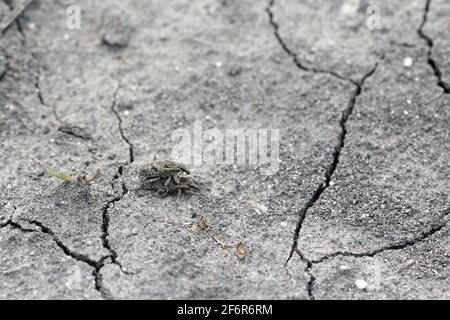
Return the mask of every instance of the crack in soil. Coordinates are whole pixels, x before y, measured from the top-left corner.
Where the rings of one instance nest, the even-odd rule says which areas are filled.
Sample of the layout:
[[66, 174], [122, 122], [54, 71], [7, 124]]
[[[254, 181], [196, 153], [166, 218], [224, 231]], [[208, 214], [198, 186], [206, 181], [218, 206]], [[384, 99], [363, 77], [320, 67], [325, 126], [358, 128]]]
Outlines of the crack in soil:
[[114, 100], [111, 109], [113, 113], [117, 119], [118, 123], [118, 127], [121, 137], [126, 144], [128, 145], [129, 151], [129, 164], [133, 163], [134, 161], [134, 146], [131, 142], [126, 136], [123, 129], [122, 124], [123, 122], [121, 117], [119, 113], [116, 109], [117, 99], [117, 95], [121, 87], [119, 83], [117, 90], [114, 94]]
[[305, 271], [308, 275], [310, 279], [307, 288], [309, 299], [314, 300], [313, 289], [315, 278], [311, 273], [312, 262], [303, 255], [297, 247], [301, 229], [303, 222], [306, 217], [308, 211], [319, 199], [321, 195], [329, 185], [332, 177], [338, 165], [341, 152], [344, 147], [347, 131], [346, 124], [355, 107], [357, 97], [362, 93], [362, 88], [366, 79], [373, 75], [378, 67], [378, 63], [358, 81], [344, 77], [335, 72], [321, 69], [308, 67], [302, 64], [295, 53], [289, 48], [280, 35], [279, 30], [279, 26], [275, 20], [272, 8], [275, 4], [275, 0], [270, 0], [266, 10], [269, 17], [269, 21], [273, 28], [275, 37], [282, 48], [292, 59], [295, 65], [301, 70], [310, 72], [327, 74], [336, 78], [342, 80], [352, 83], [356, 87], [353, 92], [346, 108], [342, 113], [339, 123], [341, 130], [338, 143], [335, 147], [333, 154], [333, 161], [329, 166], [325, 173], [325, 182], [320, 184], [314, 192], [304, 207], [299, 211], [299, 219], [297, 223], [294, 235], [294, 241], [288, 257], [284, 265], [286, 267], [295, 252], [298, 253], [302, 261], [306, 263], [307, 267]]
[[376, 63], [372, 70], [363, 77], [360, 82], [356, 84], [356, 88], [353, 93], [346, 109], [342, 113], [339, 123], [341, 130], [338, 143], [335, 147], [333, 154], [333, 161], [329, 166], [325, 173], [325, 182], [320, 184], [303, 208], [299, 211], [299, 220], [298, 220], [294, 236], [294, 242], [288, 258], [285, 264], [287, 265], [297, 247], [299, 237], [303, 222], [306, 217], [308, 210], [317, 202], [324, 191], [329, 187], [331, 179], [338, 165], [342, 149], [344, 148], [347, 131], [346, 124], [355, 107], [357, 97], [362, 93], [362, 88], [366, 79], [374, 74], [378, 66]]
[[[57, 113], [56, 106], [55, 104], [52, 104], [51, 108], [54, 118], [58, 122], [59, 126], [58, 131], [76, 138], [84, 140], [90, 140], [91, 138], [89, 134], [82, 128], [77, 126], [73, 126], [62, 120]], [[41, 74], [41, 65], [37, 56], [36, 53], [30, 50], [30, 54], [38, 66], [34, 85], [37, 93], [38, 99], [42, 106], [50, 109], [50, 106], [45, 102], [43, 91], [40, 84]], [[26, 46], [26, 36], [19, 19], [16, 21], [18, 30], [22, 37], [22, 41], [24, 46]]]
[[14, 22], [17, 21], [27, 8], [32, 4], [34, 0], [26, 0], [21, 2], [23, 3], [16, 3], [16, 6], [14, 6], [14, 2], [11, 0], [4, 0], [1, 2], [5, 3], [8, 8], [10, 12], [5, 16], [3, 21], [0, 21], [0, 36], [5, 33]]
[[321, 263], [327, 260], [338, 256], [361, 257], [373, 257], [377, 255], [386, 251], [393, 250], [400, 250], [416, 245], [416, 244], [426, 240], [441, 230], [446, 226], [447, 222], [445, 221], [446, 217], [450, 214], [450, 208], [445, 210], [441, 218], [442, 222], [431, 228], [427, 231], [422, 233], [416, 237], [412, 239], [407, 239], [395, 244], [387, 245], [383, 247], [367, 252], [356, 253], [352, 252], [342, 252], [340, 251], [328, 254], [316, 260], [311, 261], [312, 264]]
[[299, 256], [302, 262], [306, 263], [306, 267], [304, 270], [307, 275], [309, 278], [309, 280], [307, 284], [307, 292], [310, 300], [315, 300], [314, 294], [313, 293], [313, 289], [315, 278], [313, 274], [311, 273], [311, 269], [313, 265], [312, 261], [306, 258], [298, 248], [296, 248], [295, 251]]
[[110, 201], [103, 207], [102, 212], [102, 232], [101, 237], [102, 243], [104, 248], [108, 250], [109, 254], [109, 259], [110, 257], [112, 263], [117, 265], [124, 274], [130, 274], [129, 272], [124, 270], [122, 265], [118, 259], [118, 254], [111, 246], [108, 239], [109, 235], [109, 225], [110, 219], [108, 211], [113, 204], [119, 202], [123, 197], [127, 193], [124, 193], [120, 196], [115, 198]]
[[[325, 182], [318, 187], [306, 204], [299, 213], [299, 219], [295, 230], [294, 241], [291, 251], [285, 265], [286, 267], [295, 251], [306, 265], [305, 271], [310, 279], [307, 285], [308, 294], [311, 301], [315, 299], [313, 293], [315, 278], [311, 271], [314, 264], [321, 263], [331, 258], [338, 256], [371, 257], [388, 250], [400, 250], [412, 246], [421, 241], [425, 240], [441, 230], [447, 224], [444, 222], [419, 235], [418, 237], [398, 243], [379, 248], [373, 251], [360, 253], [344, 252], [337, 252], [326, 255], [316, 260], [309, 260], [298, 248], [298, 241], [303, 222], [306, 217], [308, 211], [319, 199], [324, 190], [328, 187], [332, 177], [339, 163], [340, 155], [345, 143], [345, 138], [347, 133], [346, 124], [355, 107], [357, 97], [361, 94], [363, 85], [366, 79], [373, 75], [377, 68], [378, 64], [370, 71], [358, 82], [340, 75], [334, 72], [305, 66], [298, 58], [296, 54], [289, 48], [280, 35], [279, 30], [279, 26], [275, 20], [274, 14], [271, 10], [275, 3], [275, 0], [270, 0], [269, 4], [266, 8], [270, 22], [274, 30], [274, 35], [284, 51], [290, 56], [297, 67], [301, 70], [328, 74], [338, 79], [349, 81], [355, 85], [356, 87], [347, 107], [343, 112], [339, 123], [341, 128], [341, 132], [339, 138], [339, 142], [336, 146], [333, 155], [333, 161], [328, 168], [325, 174]], [[438, 84], [444, 91], [444, 93], [450, 93], [450, 86], [445, 83], [442, 79], [442, 74], [437, 64], [432, 55], [433, 40], [423, 33], [423, 28], [426, 23], [429, 10], [431, 4], [431, 0], [427, 0], [422, 22], [418, 30], [419, 35], [427, 42], [429, 48], [428, 53], [428, 62], [438, 79]], [[443, 219], [449, 214], [450, 209], [444, 214]]]
[[269, 21], [274, 30], [274, 35], [284, 51], [290, 56], [297, 67], [302, 70], [317, 73], [322, 73], [330, 75], [340, 80], [348, 81], [356, 87], [351, 97], [347, 107], [342, 113], [339, 123], [341, 130], [339, 137], [339, 141], [333, 153], [333, 161], [330, 165], [325, 173], [325, 183], [321, 183], [312, 195], [305, 206], [299, 211], [299, 219], [295, 231], [294, 238], [294, 242], [287, 260], [284, 265], [287, 265], [293, 254], [297, 246], [299, 236], [303, 222], [307, 214], [307, 212], [319, 199], [324, 190], [328, 187], [332, 177], [338, 165], [341, 152], [344, 146], [345, 138], [347, 133], [346, 124], [349, 117], [352, 113], [356, 102], [356, 98], [361, 94], [363, 85], [366, 79], [373, 75], [378, 66], [378, 63], [367, 73], [363, 76], [361, 80], [357, 81], [344, 77], [335, 72], [314, 68], [304, 66], [299, 60], [297, 56], [286, 44], [279, 33], [279, 26], [276, 22], [272, 9], [275, 3], [275, 0], [270, 0], [266, 10], [269, 17]]
[[[341, 80], [351, 82], [356, 87], [345, 110], [343, 110], [339, 123], [341, 131], [339, 135], [339, 141], [333, 151], [333, 161], [325, 171], [325, 181], [315, 191], [305, 206], [301, 209], [295, 232], [293, 245], [285, 266], [285, 268], [295, 252], [299, 255], [302, 261], [306, 263], [305, 271], [309, 277], [307, 288], [310, 299], [314, 300], [313, 293], [315, 278], [311, 271], [314, 264], [318, 264], [338, 256], [365, 257], [372, 257], [388, 250], [401, 250], [425, 240], [441, 230], [445, 226], [446, 222], [441, 223], [413, 239], [390, 245], [368, 252], [357, 253], [349, 252], [335, 252], [324, 256], [316, 260], [308, 260], [298, 248], [298, 241], [304, 220], [308, 211], [319, 199], [322, 194], [329, 185], [332, 177], [338, 165], [341, 152], [344, 147], [347, 131], [346, 124], [355, 107], [357, 98], [362, 92], [362, 88], [366, 79], [373, 75], [377, 68], [377, 64], [358, 82], [332, 71], [306, 66], [301, 62], [296, 54], [289, 48], [280, 35], [279, 26], [275, 19], [272, 9], [276, 0], [270, 0], [266, 9], [270, 23], [274, 30], [274, 34], [283, 51], [290, 56], [297, 67], [302, 70], [309, 72], [327, 74]], [[83, 254], [72, 251], [58, 238], [50, 228], [35, 220], [21, 220], [38, 227], [41, 232], [50, 236], [58, 247], [68, 256], [78, 261], [85, 263], [94, 268], [93, 275], [95, 279], [95, 287], [105, 299], [111, 299], [112, 295], [103, 285], [100, 270], [106, 264], [107, 258], [120, 267], [121, 271], [125, 273], [118, 259], [118, 254], [111, 246], [108, 239], [110, 218], [108, 212], [113, 205], [121, 200], [128, 192], [124, 182], [121, 194], [109, 201], [102, 209], [102, 232], [101, 237], [103, 246], [110, 254], [97, 261], [91, 259]], [[426, 42], [428, 46], [428, 62], [438, 79], [438, 84], [446, 93], [450, 93], [450, 86], [442, 80], [442, 73], [432, 55], [433, 40], [423, 32], [432, 0], [427, 0], [422, 22], [417, 32]], [[116, 100], [120, 85], [114, 94], [111, 110], [117, 119], [119, 132], [123, 141], [128, 145], [129, 155], [128, 165], [135, 161], [134, 146], [125, 134], [122, 125], [122, 119], [116, 108]], [[41, 68], [38, 67], [35, 86], [40, 103], [47, 107], [40, 85]], [[9, 225], [24, 232], [40, 232], [33, 229], [28, 229], [15, 222], [10, 220], [0, 225], [0, 229]], [[123, 173], [124, 165], [118, 168], [113, 180], [119, 180]], [[17, 20], [18, 29], [25, 43], [25, 34], [19, 20]], [[62, 123], [57, 114], [53, 105], [53, 113], [58, 122]], [[35, 53], [31, 52], [33, 59], [39, 64]], [[450, 210], [446, 210], [444, 218], [449, 214]], [[6, 71], [0, 77], [1, 81]]]
[[[118, 254], [111, 246], [108, 239], [109, 233], [109, 226], [110, 218], [108, 212], [111, 206], [116, 203], [123, 199], [123, 198], [128, 192], [125, 182], [122, 182], [122, 190], [120, 195], [110, 200], [102, 210], [103, 223], [102, 224], [102, 237], [103, 245], [110, 253], [112, 261], [114, 264], [118, 265], [122, 272], [126, 274], [130, 274], [124, 270], [121, 264], [118, 260]], [[113, 102], [111, 108], [112, 113], [116, 116], [118, 123], [118, 128], [121, 136], [124, 142], [128, 145], [129, 151], [129, 158], [128, 165], [134, 162], [134, 146], [126, 136], [124, 133], [122, 126], [122, 119], [119, 114], [115, 108], [117, 101], [117, 95], [121, 87], [120, 82], [113, 96]], [[116, 174], [113, 178], [113, 180], [119, 180], [122, 175], [123, 175], [124, 165], [119, 166]], [[110, 185], [114, 186], [113, 181]]]
[[428, 48], [427, 57], [428, 64], [429, 64], [438, 80], [437, 85], [442, 88], [445, 94], [450, 94], [450, 84], [445, 83], [442, 78], [442, 73], [436, 61], [433, 57], [433, 49], [434, 43], [433, 39], [424, 33], [423, 29], [428, 19], [428, 15], [431, 5], [431, 0], [427, 0], [424, 10], [423, 17], [422, 21], [417, 32], [422, 39], [424, 39], [427, 44]]
[[[124, 274], [131, 274], [124, 270], [121, 264], [118, 260], [118, 255], [116, 251], [112, 249], [108, 240], [109, 232], [109, 218], [108, 211], [112, 204], [121, 200], [128, 192], [124, 182], [121, 196], [115, 198], [109, 201], [102, 209], [102, 224], [101, 228], [102, 232], [101, 237], [103, 247], [110, 252], [108, 256], [102, 257], [99, 261], [95, 261], [82, 254], [71, 251], [62, 241], [58, 239], [51, 229], [38, 221], [32, 220], [23, 220], [40, 228], [41, 232], [50, 235], [55, 243], [62, 249], [65, 254], [77, 260], [85, 263], [94, 268], [93, 275], [95, 279], [95, 289], [100, 292], [104, 299], [113, 299], [111, 293], [103, 285], [100, 270], [105, 265], [108, 258], [111, 259], [111, 263], [116, 264]], [[118, 120], [119, 127], [119, 131], [123, 140], [129, 145], [129, 163], [134, 162], [134, 153], [133, 146], [124, 134], [122, 127], [122, 120], [119, 114], [115, 109], [116, 101], [116, 96], [120, 88], [119, 85], [113, 97], [112, 111]], [[44, 98], [40, 84], [41, 70], [37, 56], [33, 51], [31, 55], [38, 66], [35, 83], [35, 86], [40, 103], [45, 107], [49, 107]], [[17, 223], [10, 220], [0, 226], [2, 228], [9, 225], [24, 232], [37, 232], [34, 230], [29, 230], [24, 228]], [[21, 33], [23, 45], [26, 46], [26, 36], [22, 28], [20, 21], [16, 20], [19, 33]], [[55, 105], [53, 105], [52, 110], [54, 117], [60, 125], [65, 124], [58, 115], [56, 111]], [[123, 166], [119, 166], [118, 172], [113, 179], [119, 179], [123, 172]], [[74, 133], [61, 131], [78, 138], [79, 136]]]
[[[103, 287], [101, 275], [99, 271], [103, 267], [108, 256], [102, 258], [97, 261], [91, 259], [85, 255], [74, 251], [68, 248], [55, 234], [51, 229], [40, 222], [36, 220], [20, 219], [16, 223], [11, 220], [8, 221], [2, 225], [0, 227], [4, 227], [9, 226], [20, 231], [25, 233], [40, 232], [50, 236], [55, 244], [62, 250], [65, 255], [72, 258], [77, 261], [82, 262], [88, 265], [94, 269], [92, 273], [94, 277], [95, 285], [95, 289], [101, 294], [104, 299], [113, 299], [110, 293], [107, 289]], [[23, 221], [39, 228], [40, 231], [36, 231], [35, 229], [28, 229], [19, 224], [20, 221]]]
[[[103, 247], [108, 250], [110, 259], [112, 263], [118, 266], [122, 273], [127, 275], [132, 274], [125, 270], [122, 265], [118, 259], [118, 254], [112, 247], [108, 239], [109, 235], [109, 231], [110, 217], [108, 212], [112, 205], [122, 200], [125, 195], [129, 192], [126, 186], [125, 182], [122, 182], [122, 190], [120, 195], [115, 197], [111, 200], [103, 207], [102, 212], [102, 232], [101, 236]], [[115, 108], [117, 99], [117, 95], [121, 87], [120, 82], [116, 90], [113, 95], [113, 101], [111, 107], [112, 113], [116, 116], [118, 123], [118, 128], [121, 136], [124, 142], [128, 145], [129, 149], [129, 158], [128, 165], [134, 162], [134, 146], [129, 140], [124, 133], [122, 126], [122, 119], [119, 114]], [[111, 184], [114, 191], [114, 180], [119, 180], [122, 175], [123, 175], [124, 165], [118, 166], [117, 172], [114, 176]], [[104, 264], [99, 267], [97, 271], [101, 279], [100, 270], [104, 265]], [[110, 294], [108, 298], [113, 298]]]
[[0, 75], [0, 82], [3, 80], [7, 72], [7, 68], [9, 67], [6, 67], [4, 71], [4, 73], [3, 71]]
[[306, 66], [299, 60], [297, 55], [290, 49], [281, 36], [279, 32], [279, 24], [275, 21], [275, 17], [272, 9], [275, 4], [275, 0], [270, 0], [268, 6], [266, 7], [266, 11], [269, 17], [269, 22], [274, 30], [274, 34], [278, 42], [284, 51], [290, 56], [297, 67], [302, 70], [315, 73], [326, 74], [330, 75], [338, 79], [345, 81], [350, 82], [357, 86], [362, 80], [358, 82], [354, 81], [354, 80], [341, 75], [338, 73], [330, 70], [326, 70], [318, 68], [310, 67]]
[[308, 274], [309, 280], [307, 285], [307, 289], [310, 300], [314, 300], [315, 298], [313, 293], [315, 280], [316, 280], [315, 276], [312, 274], [311, 270], [314, 265], [322, 263], [330, 259], [340, 256], [360, 258], [367, 257], [373, 257], [377, 255], [386, 251], [393, 250], [402, 250], [409, 247], [416, 245], [416, 244], [426, 240], [435, 234], [440, 231], [446, 226], [447, 222], [445, 221], [446, 217], [450, 214], [450, 208], [445, 210], [441, 219], [443, 221], [439, 224], [433, 227], [429, 230], [425, 232], [413, 239], [403, 241], [396, 244], [393, 244], [382, 247], [369, 252], [356, 253], [352, 252], [342, 252], [340, 251], [325, 255], [320, 258], [315, 260], [311, 260], [305, 257], [303, 253], [297, 248], [295, 248], [295, 252], [299, 255], [300, 259], [307, 265], [304, 271]]
[[[33, 59], [37, 65], [36, 76], [34, 86], [36, 90], [38, 99], [42, 106], [47, 107], [45, 108], [50, 108], [48, 104], [46, 103], [44, 98], [43, 95], [43, 91], [40, 84], [41, 74], [41, 67], [40, 62], [35, 52], [31, 50], [30, 49], [30, 54]], [[27, 46], [26, 41], [26, 35], [23, 29], [19, 18], [16, 20], [17, 28], [18, 30], [21, 35], [22, 39], [22, 43], [25, 47]], [[52, 111], [55, 118], [57, 122], [61, 124], [63, 123], [57, 114], [55, 105], [52, 106]]]
[[0, 55], [1, 55], [5, 58], [6, 62], [5, 60], [4, 70], [0, 73], [0, 83], [4, 79], [9, 69], [9, 59], [6, 53], [2, 47], [0, 47]]

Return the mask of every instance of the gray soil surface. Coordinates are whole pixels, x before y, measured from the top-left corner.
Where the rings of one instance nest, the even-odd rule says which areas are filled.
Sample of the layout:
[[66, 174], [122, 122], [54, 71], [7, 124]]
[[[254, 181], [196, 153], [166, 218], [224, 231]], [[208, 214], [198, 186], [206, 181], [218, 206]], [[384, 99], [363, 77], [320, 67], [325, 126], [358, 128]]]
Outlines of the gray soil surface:
[[[0, 36], [0, 284], [0, 299], [450, 299], [450, 5], [447, 0], [379, 1], [382, 29], [371, 30], [366, 26], [370, 1], [360, 1], [357, 10], [349, 10], [347, 1], [246, 0], [102, 1], [37, 0]], [[256, 166], [206, 164], [190, 168], [202, 192], [163, 197], [139, 188], [138, 169], [146, 161], [168, 158], [173, 145], [170, 135], [179, 128], [193, 129], [195, 121], [202, 121], [204, 130], [213, 128], [280, 129], [279, 171], [266, 177]], [[93, 182], [63, 181], [48, 175], [42, 165], [74, 177], [102, 173]], [[67, 27], [67, 6], [74, 4], [81, 8], [81, 28], [72, 30]], [[21, 1], [0, 1], [0, 20]], [[195, 229], [200, 217], [205, 218], [208, 230]], [[245, 257], [236, 252], [236, 244], [242, 243]]]

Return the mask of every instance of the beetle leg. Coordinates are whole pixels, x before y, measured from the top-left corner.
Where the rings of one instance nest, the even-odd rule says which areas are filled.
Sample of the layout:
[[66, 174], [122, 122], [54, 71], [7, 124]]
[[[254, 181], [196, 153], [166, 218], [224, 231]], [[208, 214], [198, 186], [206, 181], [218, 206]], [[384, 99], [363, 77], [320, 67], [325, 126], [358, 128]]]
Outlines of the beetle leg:
[[185, 167], [184, 166], [180, 166], [179, 169], [188, 175], [190, 175], [190, 171]]
[[174, 176], [174, 180], [177, 185], [181, 184], [181, 182], [179, 178], [180, 178], [180, 173], [179, 173]]
[[150, 183], [150, 184], [160, 180], [162, 178], [158, 177], [156, 178], [150, 178], [145, 180], [145, 182]]
[[189, 191], [193, 194], [201, 194], [201, 193], [200, 189], [196, 188], [198, 187], [192, 186], [191, 187]]
[[160, 178], [148, 178], [150, 179], [145, 179], [142, 184], [142, 186], [144, 189], [147, 188], [151, 188], [154, 183], [160, 180]]
[[[166, 188], [162, 189], [158, 189], [156, 193], [158, 195], [162, 197], [160, 198], [163, 198], [167, 196], [168, 190], [169, 189]], [[163, 193], [161, 196], [162, 191]]]
[[198, 183], [193, 179], [192, 178], [189, 184], [189, 188], [190, 188], [196, 191], [196, 192], [200, 192], [200, 190], [198, 186]]

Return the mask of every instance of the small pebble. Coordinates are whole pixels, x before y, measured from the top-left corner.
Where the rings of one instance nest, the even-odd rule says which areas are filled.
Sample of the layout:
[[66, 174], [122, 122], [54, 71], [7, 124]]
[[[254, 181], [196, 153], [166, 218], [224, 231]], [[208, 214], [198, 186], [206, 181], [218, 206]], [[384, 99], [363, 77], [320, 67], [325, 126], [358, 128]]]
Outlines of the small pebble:
[[238, 76], [241, 72], [242, 71], [241, 67], [237, 66], [232, 67], [228, 72], [228, 76], [229, 75], [233, 77], [234, 77]]
[[367, 283], [365, 280], [359, 279], [355, 281], [355, 284], [358, 289], [362, 290], [366, 289], [368, 284]]
[[114, 47], [126, 47], [128, 44], [131, 36], [132, 30], [130, 19], [128, 14], [120, 8], [116, 6], [111, 6], [103, 12], [103, 16], [102, 19], [103, 21], [101, 30], [103, 43], [109, 46]]
[[342, 271], [346, 271], [350, 270], [350, 267], [346, 265], [342, 265], [338, 268]]
[[407, 57], [404, 59], [403, 66], [407, 68], [408, 68], [412, 66], [413, 64], [413, 59], [411, 57]]

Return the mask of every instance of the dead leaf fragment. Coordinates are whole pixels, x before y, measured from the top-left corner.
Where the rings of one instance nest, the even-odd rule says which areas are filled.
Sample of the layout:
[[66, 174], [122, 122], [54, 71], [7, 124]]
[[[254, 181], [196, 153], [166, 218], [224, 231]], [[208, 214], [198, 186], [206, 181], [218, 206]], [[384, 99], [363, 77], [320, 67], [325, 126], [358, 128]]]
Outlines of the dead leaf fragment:
[[246, 201], [246, 202], [249, 206], [249, 208], [253, 209], [257, 214], [266, 213], [268, 212], [268, 208], [264, 205], [255, 201], [251, 200]]
[[246, 256], [245, 247], [243, 243], [239, 241], [237, 245], [236, 246], [235, 254], [238, 258], [240, 260], [244, 260]]
[[97, 170], [95, 174], [91, 177], [90, 177], [86, 175], [78, 177], [78, 180], [84, 182], [88, 183], [93, 181], [101, 176], [101, 174], [100, 170]]

